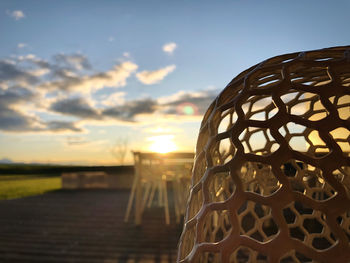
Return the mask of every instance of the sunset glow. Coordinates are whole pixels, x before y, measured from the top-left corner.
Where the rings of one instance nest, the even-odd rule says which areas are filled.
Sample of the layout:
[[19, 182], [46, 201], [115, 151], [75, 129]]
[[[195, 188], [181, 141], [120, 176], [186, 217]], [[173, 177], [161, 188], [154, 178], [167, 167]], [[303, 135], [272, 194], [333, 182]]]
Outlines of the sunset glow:
[[[347, 31], [350, 2], [343, 0], [335, 4], [331, 1], [289, 1], [279, 5], [269, 1], [156, 1], [40, 1], [40, 9], [33, 1], [1, 0], [0, 5], [0, 20], [2, 39], [0, 50], [0, 163], [30, 163], [72, 165], [120, 165], [115, 152], [125, 153], [124, 164], [134, 164], [132, 151], [179, 152], [193, 151], [204, 115], [211, 104], [230, 81], [244, 70], [268, 58], [283, 54], [350, 44], [350, 37]], [[293, 115], [299, 115], [306, 111], [304, 102], [293, 107]], [[262, 108], [273, 101], [271, 96], [256, 103], [257, 108]], [[335, 130], [336, 137], [344, 140], [344, 130]], [[257, 120], [265, 120], [264, 112], [259, 112], [253, 117]], [[338, 115], [344, 119], [350, 113], [346, 107]], [[220, 132], [224, 132], [228, 126], [224, 119], [219, 128]], [[339, 101], [346, 104], [350, 99], [344, 95]], [[297, 140], [298, 145], [305, 148], [305, 141]], [[268, 118], [278, 113], [276, 106]], [[269, 43], [259, 49], [256, 43]], [[248, 104], [242, 104], [243, 111], [247, 110]], [[319, 113], [311, 118], [324, 118]], [[346, 140], [340, 146], [349, 147]], [[321, 35], [314, 28], [322, 28]], [[295, 99], [292, 92], [287, 99]], [[318, 140], [312, 133], [310, 140]], [[123, 147], [117, 144], [124, 140]], [[257, 140], [266, 138], [260, 135]]]
[[172, 135], [159, 135], [161, 136], [157, 136], [149, 137], [148, 140], [152, 142], [152, 143], [149, 148], [150, 151], [155, 152], [162, 153], [166, 153], [171, 152], [177, 150], [177, 147], [174, 141], [174, 136]]

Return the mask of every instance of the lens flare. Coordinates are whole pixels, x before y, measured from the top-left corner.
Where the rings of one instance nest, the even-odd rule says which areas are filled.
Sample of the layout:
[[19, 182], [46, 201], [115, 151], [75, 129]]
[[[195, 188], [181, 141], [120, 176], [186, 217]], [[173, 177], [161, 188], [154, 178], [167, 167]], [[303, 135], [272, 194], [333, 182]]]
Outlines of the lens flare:
[[198, 113], [198, 108], [195, 104], [187, 102], [180, 104], [177, 108], [177, 110], [178, 114], [182, 115], [186, 115], [190, 116], [193, 115], [197, 115]]

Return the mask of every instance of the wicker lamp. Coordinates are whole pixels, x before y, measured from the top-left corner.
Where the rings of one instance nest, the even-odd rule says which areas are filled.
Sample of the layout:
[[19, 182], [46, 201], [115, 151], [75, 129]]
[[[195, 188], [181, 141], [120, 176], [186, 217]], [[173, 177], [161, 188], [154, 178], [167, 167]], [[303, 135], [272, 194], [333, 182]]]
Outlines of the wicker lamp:
[[190, 197], [187, 206], [184, 229], [180, 239], [178, 253], [178, 262], [346, 262], [350, 262], [350, 145], [350, 46], [282, 55], [267, 60], [246, 70], [233, 79], [210, 106], [203, 119], [197, 143], [195, 163], [193, 171]]

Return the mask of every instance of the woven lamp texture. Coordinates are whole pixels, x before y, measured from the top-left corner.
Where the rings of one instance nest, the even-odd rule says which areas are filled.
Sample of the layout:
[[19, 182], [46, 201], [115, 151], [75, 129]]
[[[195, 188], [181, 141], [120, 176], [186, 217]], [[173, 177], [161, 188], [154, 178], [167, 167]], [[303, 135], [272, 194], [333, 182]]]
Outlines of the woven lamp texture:
[[197, 143], [190, 196], [188, 201], [184, 227], [179, 243], [178, 254], [178, 262], [325, 262], [350, 262], [350, 145], [350, 46], [345, 46], [283, 55], [271, 58], [244, 71], [231, 81], [210, 106], [203, 119]]

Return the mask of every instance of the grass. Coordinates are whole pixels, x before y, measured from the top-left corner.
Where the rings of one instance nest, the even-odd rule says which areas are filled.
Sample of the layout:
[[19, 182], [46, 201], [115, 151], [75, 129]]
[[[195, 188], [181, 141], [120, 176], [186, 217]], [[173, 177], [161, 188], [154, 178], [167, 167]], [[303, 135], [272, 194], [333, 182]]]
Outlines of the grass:
[[20, 198], [28, 196], [39, 195], [47, 192], [56, 190], [61, 189], [61, 179], [59, 176], [45, 175], [0, 175], [0, 200]]

